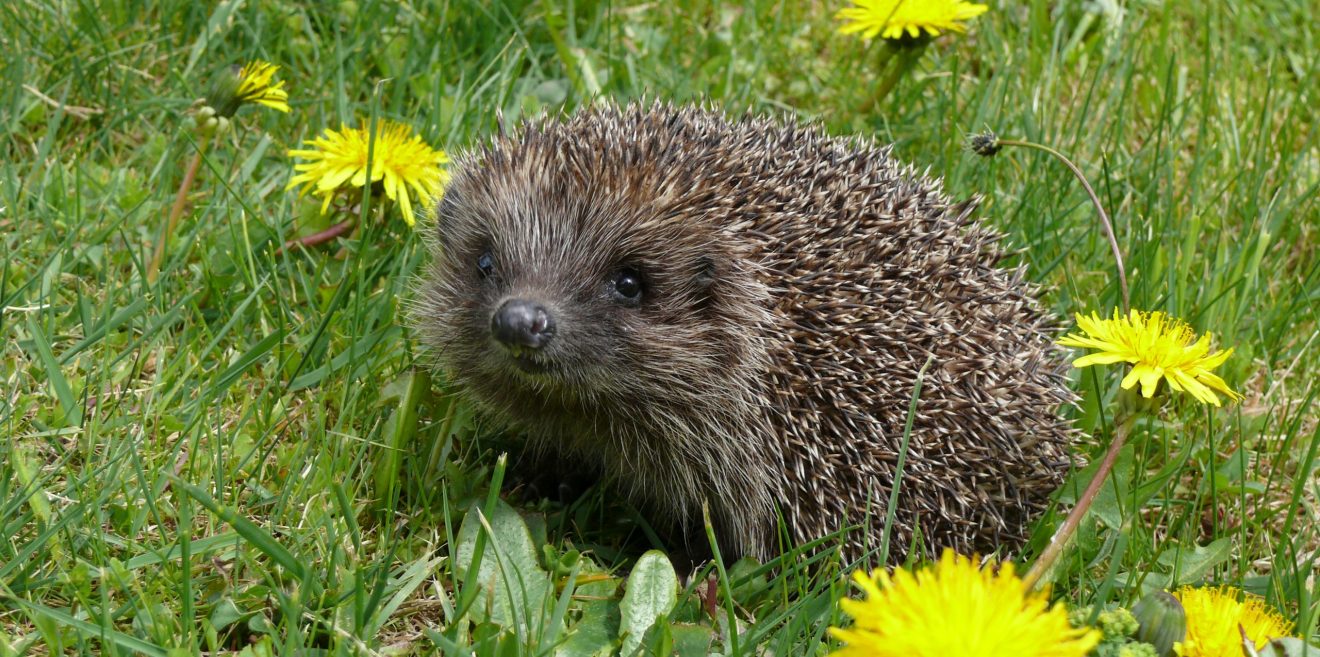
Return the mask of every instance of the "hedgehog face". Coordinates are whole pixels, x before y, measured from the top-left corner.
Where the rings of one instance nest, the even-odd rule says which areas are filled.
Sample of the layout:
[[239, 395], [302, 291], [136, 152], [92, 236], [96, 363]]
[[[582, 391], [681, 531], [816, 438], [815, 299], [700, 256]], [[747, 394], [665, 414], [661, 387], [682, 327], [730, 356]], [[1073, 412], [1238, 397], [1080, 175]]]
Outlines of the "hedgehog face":
[[425, 326], [448, 374], [488, 409], [525, 420], [543, 413], [548, 421], [574, 415], [582, 425], [611, 424], [596, 412], [693, 402], [703, 382], [727, 381], [731, 371], [760, 360], [747, 352], [757, 345], [744, 304], [760, 304], [744, 288], [753, 279], [714, 228], [686, 219], [676, 207], [636, 188], [620, 189], [610, 181], [577, 178], [538, 162], [492, 163], [490, 157], [459, 169], [437, 210], [438, 237]]
[[632, 344], [648, 342], [656, 296], [664, 291], [653, 287], [651, 267], [643, 267], [637, 254], [611, 254], [562, 231], [563, 217], [551, 214], [526, 218], [523, 228], [532, 232], [497, 232], [497, 222], [486, 221], [479, 241], [446, 250], [446, 267], [465, 303], [457, 303], [462, 329], [457, 341], [465, 347], [455, 351], [457, 369], [479, 371], [488, 381], [597, 395], [609, 372], [635, 351]]

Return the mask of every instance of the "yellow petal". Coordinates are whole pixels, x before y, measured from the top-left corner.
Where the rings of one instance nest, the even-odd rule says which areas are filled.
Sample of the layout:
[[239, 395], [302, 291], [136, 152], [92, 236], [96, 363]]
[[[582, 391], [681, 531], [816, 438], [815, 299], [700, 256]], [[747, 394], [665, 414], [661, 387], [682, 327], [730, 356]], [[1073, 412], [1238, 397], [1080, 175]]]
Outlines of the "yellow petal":
[[1097, 339], [1078, 337], [1066, 342], [1062, 339], [1058, 342], [1062, 346], [1068, 346], [1080, 348], [1094, 349], [1108, 352], [1123, 353], [1130, 358], [1134, 356], [1126, 346]]
[[1147, 398], [1152, 398], [1156, 390], [1159, 381], [1164, 375], [1164, 368], [1152, 367], [1147, 370], [1141, 377], [1142, 395]]
[[410, 226], [414, 226], [416, 221], [411, 203], [408, 194], [405, 192], [399, 194], [399, 201], [405, 222]]
[[1207, 371], [1215, 368], [1224, 363], [1234, 351], [1233, 347], [1220, 351], [1205, 358], [1200, 361], [1199, 366]]
[[351, 177], [354, 178], [353, 186], [363, 186], [355, 180], [359, 171], [355, 166], [347, 165], [334, 170], [323, 176], [318, 183], [318, 188], [322, 190], [332, 190], [338, 188], [343, 182]]
[[1201, 371], [1194, 374], [1195, 379], [1210, 388], [1222, 392], [1231, 399], [1240, 400], [1244, 398], [1242, 395], [1232, 390], [1221, 377], [1206, 371]]
[[1130, 389], [1137, 384], [1149, 368], [1146, 364], [1137, 363], [1128, 373], [1120, 383], [1121, 389]]
[[1130, 360], [1126, 355], [1112, 352], [1098, 352], [1081, 357], [1073, 361], [1073, 367], [1080, 368], [1098, 364], [1111, 364]]
[[1173, 390], [1181, 392], [1185, 391], [1185, 388], [1179, 380], [1185, 376], [1183, 372], [1177, 369], [1171, 369], [1165, 373], [1165, 379]]
[[1183, 357], [1191, 360], [1195, 360], [1199, 359], [1208, 352], [1212, 335], [1206, 332], [1201, 338], [1191, 345], [1185, 348], [1183, 352]]
[[1207, 403], [1216, 406], [1220, 406], [1220, 402], [1217, 396], [1208, 388], [1200, 382], [1179, 370], [1175, 370], [1172, 375], [1177, 378], [1189, 394], [1202, 403]]

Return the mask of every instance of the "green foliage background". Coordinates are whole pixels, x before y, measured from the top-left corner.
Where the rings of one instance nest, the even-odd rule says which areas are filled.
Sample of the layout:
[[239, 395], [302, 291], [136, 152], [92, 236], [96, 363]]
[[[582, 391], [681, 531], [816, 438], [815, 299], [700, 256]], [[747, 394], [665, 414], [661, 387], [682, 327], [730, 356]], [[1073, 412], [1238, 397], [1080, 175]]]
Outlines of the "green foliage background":
[[[491, 488], [501, 443], [419, 370], [422, 357], [400, 321], [424, 255], [419, 235], [398, 221], [372, 225], [332, 249], [275, 253], [281, 241], [325, 226], [315, 204], [284, 190], [292, 165], [283, 152], [326, 127], [379, 115], [412, 124], [430, 143], [456, 152], [520, 117], [603, 98], [705, 100], [728, 109], [783, 112], [896, 144], [896, 154], [943, 177], [953, 196], [983, 195], [982, 216], [1005, 232], [1057, 313], [1111, 309], [1118, 300], [1109, 255], [1084, 194], [1064, 169], [1040, 154], [1011, 150], [985, 161], [963, 150], [965, 135], [984, 129], [1053, 145], [1080, 162], [1115, 218], [1137, 308], [1168, 310], [1237, 349], [1223, 375], [1247, 400], [1217, 413], [1181, 401], [1142, 426], [1056, 581], [1055, 595], [1075, 603], [1129, 602], [1146, 587], [1224, 581], [1264, 594], [1311, 636], [1317, 628], [1317, 308], [1320, 292], [1315, 4], [1306, 0], [1194, 3], [1137, 1], [996, 3], [963, 34], [940, 39], [889, 98], [863, 113], [879, 48], [835, 33], [834, 3], [682, 0], [667, 3], [422, 1], [241, 2], [17, 0], [0, 7], [0, 379], [0, 656], [64, 652], [321, 651], [340, 653], [608, 654], [615, 642], [650, 651], [825, 654], [846, 564], [767, 570], [740, 563], [717, 573], [716, 614], [704, 611], [705, 572], [666, 606], [664, 569], [648, 557], [624, 611], [620, 584], [651, 541], [644, 520], [597, 489], [567, 507], [511, 496], [527, 520], [500, 510]], [[184, 114], [216, 70], [254, 57], [280, 64], [294, 111], [241, 110], [232, 142], [210, 150], [158, 285], [145, 282], [145, 265], [193, 145]], [[1088, 372], [1078, 377], [1080, 427], [1102, 435], [1116, 386], [1113, 372]], [[473, 555], [489, 555], [524, 584], [519, 595], [483, 589]], [[494, 547], [456, 541], [480, 499], [491, 513]], [[638, 644], [627, 623], [667, 608], [663, 622]], [[1041, 519], [1042, 541], [1059, 518]]]

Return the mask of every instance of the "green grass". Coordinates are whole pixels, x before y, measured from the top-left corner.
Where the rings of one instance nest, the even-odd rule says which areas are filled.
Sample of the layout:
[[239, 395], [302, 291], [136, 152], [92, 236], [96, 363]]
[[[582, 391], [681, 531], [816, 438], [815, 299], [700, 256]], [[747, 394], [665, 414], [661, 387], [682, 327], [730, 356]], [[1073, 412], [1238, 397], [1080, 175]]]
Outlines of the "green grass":
[[[649, 542], [644, 521], [597, 489], [567, 507], [510, 496], [527, 516], [527, 530], [495, 502], [503, 444], [423, 372], [417, 346], [401, 322], [412, 279], [426, 260], [419, 236], [395, 220], [318, 251], [275, 254], [280, 241], [324, 226], [315, 209], [284, 190], [292, 165], [283, 152], [323, 128], [373, 115], [412, 123], [431, 143], [456, 151], [520, 116], [593, 98], [707, 99], [731, 110], [784, 111], [897, 144], [897, 155], [941, 175], [954, 196], [984, 195], [982, 214], [1005, 233], [1060, 316], [1117, 304], [1112, 262], [1083, 191], [1059, 164], [1038, 153], [1012, 149], [986, 161], [963, 150], [964, 135], [984, 129], [1052, 145], [1080, 162], [1116, 221], [1137, 308], [1170, 310], [1237, 349], [1223, 374], [1247, 401], [1218, 412], [1179, 402], [1143, 424], [1058, 574], [1054, 594], [1073, 603], [1132, 602], [1146, 586], [1224, 581], [1265, 595], [1312, 637], [1320, 624], [1317, 386], [1320, 285], [1320, 157], [1315, 9], [1304, 0], [1132, 3], [1109, 15], [1041, 0], [995, 6], [964, 35], [941, 39], [887, 100], [861, 114], [876, 50], [834, 33], [833, 4], [791, 1], [624, 3], [493, 2], [31, 2], [0, 5], [0, 334], [0, 654], [319, 649], [335, 653], [590, 654], [591, 638], [618, 634], [620, 584]], [[837, 565], [770, 571], [726, 563], [713, 618], [689, 586], [670, 614], [670, 638], [688, 655], [717, 628], [714, 651], [824, 654], [842, 594]], [[280, 64], [291, 91], [291, 114], [245, 108], [232, 141], [210, 150], [157, 284], [148, 284], [144, 268], [193, 147], [183, 115], [219, 67], [258, 57]], [[1101, 436], [1117, 386], [1113, 370], [1077, 376], [1079, 427]], [[484, 595], [474, 574], [494, 563], [521, 587]], [[661, 600], [631, 600], [623, 618], [665, 608]], [[476, 532], [478, 500], [496, 538]], [[649, 562], [635, 581], [667, 581]], [[1079, 456], [1099, 455], [1100, 439], [1079, 446]], [[1061, 518], [1041, 519], [1041, 540]]]

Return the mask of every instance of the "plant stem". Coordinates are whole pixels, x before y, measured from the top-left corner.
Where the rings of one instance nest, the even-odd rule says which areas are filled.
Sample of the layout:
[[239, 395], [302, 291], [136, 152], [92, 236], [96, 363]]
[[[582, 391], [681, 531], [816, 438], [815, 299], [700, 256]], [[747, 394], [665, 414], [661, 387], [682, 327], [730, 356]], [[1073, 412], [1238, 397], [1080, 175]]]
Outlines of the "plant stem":
[[1111, 443], [1093, 477], [1065, 520], [1052, 537], [1049, 544], [1024, 576], [1024, 581], [1028, 589], [1034, 588], [1052, 568], [1067, 546], [1098, 494], [1113, 468], [1130, 430], [1132, 423], [1128, 418], [1116, 424]]
[[276, 254], [281, 253], [297, 246], [308, 248], [328, 242], [352, 230], [357, 224], [356, 217], [351, 217], [326, 229], [310, 235], [286, 241]]
[[712, 560], [715, 565], [719, 580], [723, 585], [726, 592], [725, 601], [725, 608], [727, 619], [728, 634], [726, 638], [731, 649], [730, 654], [743, 654], [739, 649], [739, 639], [737, 619], [734, 609], [734, 602], [732, 598], [732, 588], [728, 574], [724, 565], [711, 518], [708, 504], [703, 502], [702, 509], [705, 531], [712, 550]]
[[858, 114], [869, 114], [878, 104], [884, 100], [906, 73], [910, 71], [924, 50], [925, 45], [906, 47], [898, 51], [897, 57], [891, 54], [883, 59], [879, 68], [882, 72], [886, 68], [890, 69], [888, 74], [872, 94], [867, 97], [858, 108]]
[[152, 258], [147, 268], [147, 279], [149, 283], [155, 283], [159, 275], [159, 271], [163, 261], [168, 242], [180, 219], [186, 204], [187, 195], [195, 179], [205, 153], [211, 140], [207, 138], [197, 143], [197, 148], [187, 168], [183, 179], [177, 192], [164, 228], [155, 246]]
[[1125, 316], [1130, 312], [1130, 298], [1124, 263], [1111, 220], [1104, 209], [1094, 190], [1080, 169], [1068, 158], [1058, 151], [1042, 144], [1022, 140], [998, 139], [997, 144], [1007, 146], [1019, 146], [1038, 150], [1051, 155], [1063, 163], [1074, 175], [1080, 182], [1089, 196], [1099, 216], [1116, 264], [1122, 300], [1122, 308]]

